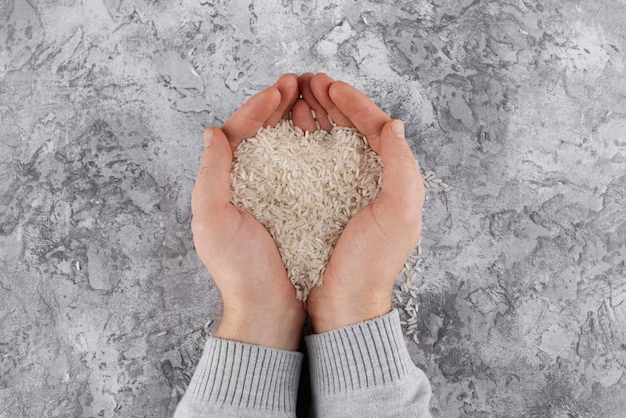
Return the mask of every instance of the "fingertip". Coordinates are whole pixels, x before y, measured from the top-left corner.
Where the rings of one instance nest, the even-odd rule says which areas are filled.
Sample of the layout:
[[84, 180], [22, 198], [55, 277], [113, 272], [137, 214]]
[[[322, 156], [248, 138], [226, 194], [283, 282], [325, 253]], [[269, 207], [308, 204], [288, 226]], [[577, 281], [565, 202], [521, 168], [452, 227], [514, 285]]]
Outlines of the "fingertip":
[[346, 92], [346, 87], [351, 88], [348, 84], [342, 81], [334, 81], [330, 86], [328, 91], [330, 96], [331, 100], [336, 103]]
[[281, 90], [291, 91], [298, 88], [298, 78], [297, 74], [293, 73], [288, 73], [282, 75], [274, 85], [276, 87]]
[[323, 72], [319, 72], [315, 74], [315, 76], [319, 76], [321, 78], [325, 78], [331, 81], [332, 82], [334, 82], [334, 80], [327, 74]]
[[299, 89], [303, 99], [316, 114], [316, 120], [320, 127], [328, 132], [333, 128], [328, 119], [328, 115], [325, 109], [316, 97], [311, 87], [311, 81], [315, 76], [315, 74], [308, 72], [301, 75], [299, 81]]
[[295, 125], [305, 131], [313, 132], [316, 130], [315, 121], [312, 115], [310, 107], [304, 99], [300, 99], [295, 102], [292, 111], [293, 121]]
[[311, 91], [319, 103], [332, 118], [335, 123], [340, 126], [354, 127], [355, 126], [338, 105], [330, 96], [330, 90], [334, 84], [334, 80], [324, 73], [318, 73], [311, 79], [310, 83]]
[[211, 127], [204, 129], [204, 133], [203, 137], [204, 141], [204, 146], [205, 148], [209, 146], [210, 146], [213, 141], [215, 134], [212, 127]]
[[299, 96], [298, 89], [298, 76], [292, 72], [281, 76], [273, 87], [279, 91], [280, 97], [279, 102], [273, 112], [264, 123], [265, 126], [273, 126], [286, 116]]
[[266, 121], [279, 106], [281, 99], [281, 93], [274, 85], [263, 90], [250, 98], [222, 125], [221, 130], [231, 144], [233, 150], [237, 148], [238, 144], [258, 131], [258, 129], [264, 126]]
[[211, 153], [222, 152], [223, 148], [230, 149], [230, 142], [223, 130], [218, 127], [211, 126], [206, 128], [203, 133], [204, 145], [204, 149], [211, 147]]
[[389, 126], [390, 126], [391, 132], [397, 137], [405, 139], [405, 131], [404, 122], [401, 120], [392, 120]]
[[290, 78], [297, 84], [299, 77], [300, 76], [296, 73], [287, 73], [284, 75]]
[[299, 76], [294, 73], [289, 73], [285, 75], [288, 81], [286, 82], [287, 94], [289, 101], [287, 108], [284, 113], [287, 114], [292, 108], [297, 99], [299, 99], [300, 95], [299, 88]]
[[281, 98], [281, 93], [279, 89], [275, 86], [271, 86], [266, 89], [261, 93], [265, 95], [266, 95], [266, 99], [271, 101], [272, 102], [268, 102], [268, 107], [272, 107], [275, 108], [280, 104]]
[[386, 141], [399, 139], [400, 140], [408, 145], [405, 136], [405, 126], [403, 121], [398, 119], [391, 119], [386, 122], [381, 131], [381, 137], [383, 141], [386, 140]]
[[316, 73], [310, 80], [310, 85], [313, 92], [318, 100], [319, 100], [318, 94], [322, 92], [327, 90], [329, 86], [333, 81], [324, 73]]
[[282, 99], [282, 94], [280, 89], [275, 85], [267, 88], [257, 95], [252, 97], [249, 101], [254, 100], [255, 107], [267, 116], [264, 117], [265, 121], [262, 125], [263, 127], [267, 120], [267, 119], [271, 118], [281, 105]]
[[381, 152], [375, 151], [380, 154], [383, 159], [390, 157], [394, 159], [399, 159], [403, 161], [412, 161], [415, 165], [415, 158], [404, 133], [405, 128], [403, 120], [396, 119], [387, 121], [382, 130], [377, 145]]
[[314, 73], [308, 72], [301, 75], [300, 76], [298, 80], [298, 85], [300, 93], [303, 97], [303, 99], [306, 93], [306, 92], [310, 91], [310, 82], [313, 77], [314, 77]]

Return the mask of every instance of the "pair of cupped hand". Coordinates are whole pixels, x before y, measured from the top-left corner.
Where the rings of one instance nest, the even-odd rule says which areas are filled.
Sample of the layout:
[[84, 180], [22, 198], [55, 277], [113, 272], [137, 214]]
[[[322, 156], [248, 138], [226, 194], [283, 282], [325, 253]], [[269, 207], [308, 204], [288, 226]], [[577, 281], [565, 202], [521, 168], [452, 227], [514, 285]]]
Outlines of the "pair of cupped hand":
[[291, 114], [294, 124], [304, 130], [314, 131], [316, 127], [311, 108], [321, 128], [330, 131], [329, 115], [337, 125], [355, 127], [366, 136], [371, 147], [382, 159], [384, 165], [382, 191], [370, 205], [360, 211], [350, 220], [338, 241], [324, 274], [323, 285], [312, 289], [305, 307], [312, 319], [315, 332], [321, 333], [381, 316], [390, 312], [394, 280], [420, 238], [424, 188], [414, 156], [405, 139], [403, 122], [391, 119], [360, 91], [341, 81], [334, 81], [324, 73], [284, 74], [276, 83], [249, 99], [220, 128], [210, 127], [204, 133], [204, 148], [201, 165], [192, 195], [192, 228], [196, 250], [221, 291], [224, 305], [223, 319], [215, 336], [237, 341], [288, 350], [297, 350], [306, 314], [304, 304], [296, 299], [295, 290], [289, 279], [275, 243], [263, 226], [249, 214], [230, 203], [230, 174], [233, 152], [242, 141], [252, 136], [262, 127], [274, 125]]

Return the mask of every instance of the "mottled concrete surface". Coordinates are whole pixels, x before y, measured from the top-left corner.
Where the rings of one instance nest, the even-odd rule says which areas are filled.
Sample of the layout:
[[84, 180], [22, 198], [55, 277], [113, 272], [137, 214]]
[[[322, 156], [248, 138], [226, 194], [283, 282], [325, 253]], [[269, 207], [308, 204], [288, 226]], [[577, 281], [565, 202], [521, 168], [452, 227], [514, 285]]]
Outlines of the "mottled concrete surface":
[[296, 0], [240, 2], [200, 0], [0, 0], [0, 417], [167, 417], [187, 386], [207, 333], [214, 331], [221, 311], [219, 293], [194, 252], [190, 230], [190, 193], [199, 161], [202, 127], [222, 122], [246, 97], [271, 83], [283, 72], [325, 71], [364, 90], [393, 116], [407, 119], [412, 146], [422, 167], [433, 169], [453, 187], [449, 194], [432, 193], [427, 203], [423, 240], [426, 268], [420, 280], [419, 344], [408, 344], [416, 363], [426, 370], [434, 390], [432, 409], [436, 417], [623, 417], [626, 412], [626, 114], [626, 3], [622, 0], [570, 1], [504, 0], [308, 1]]

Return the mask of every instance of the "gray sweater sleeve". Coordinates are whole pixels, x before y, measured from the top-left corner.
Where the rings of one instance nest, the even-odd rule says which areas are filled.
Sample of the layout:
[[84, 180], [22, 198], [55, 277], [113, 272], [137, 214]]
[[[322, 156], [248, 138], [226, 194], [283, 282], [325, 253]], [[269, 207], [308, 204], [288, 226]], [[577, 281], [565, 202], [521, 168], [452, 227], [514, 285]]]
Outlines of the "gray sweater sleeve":
[[417, 418], [430, 417], [429, 408], [431, 389], [427, 378], [423, 372], [413, 364], [403, 338], [398, 312], [394, 309], [391, 313], [375, 319], [321, 334], [309, 336], [306, 340], [310, 355], [310, 363], [315, 415], [319, 417], [410, 417]]
[[211, 337], [207, 341], [203, 354], [195, 371], [189, 386], [174, 415], [175, 418], [221, 417], [261, 418], [270, 417], [295, 417], [295, 413], [299, 378], [303, 355], [300, 353], [280, 350]]
[[[395, 310], [389, 314], [376, 319], [306, 338], [309, 350], [315, 415], [321, 417], [408, 417], [419, 418], [430, 417], [428, 407], [431, 394], [430, 385], [424, 373], [413, 364], [404, 342], [398, 314]], [[189, 386], [175, 413], [174, 418], [222, 417], [295, 417], [296, 402], [302, 354], [210, 337]]]

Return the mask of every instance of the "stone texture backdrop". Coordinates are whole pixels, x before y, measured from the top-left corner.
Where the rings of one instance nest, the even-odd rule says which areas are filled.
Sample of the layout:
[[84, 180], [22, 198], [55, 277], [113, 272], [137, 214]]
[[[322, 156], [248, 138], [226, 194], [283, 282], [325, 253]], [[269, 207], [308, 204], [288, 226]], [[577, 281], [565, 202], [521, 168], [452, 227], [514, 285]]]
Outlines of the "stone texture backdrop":
[[190, 195], [201, 152], [203, 127], [223, 122], [247, 97], [275, 81], [282, 72], [322, 71], [360, 87], [393, 117], [406, 119], [411, 145], [423, 169], [432, 169], [452, 187], [449, 193], [428, 192], [423, 235], [425, 269], [419, 278], [419, 344], [407, 341], [415, 361], [430, 377], [434, 393], [432, 408], [434, 417], [624, 417], [626, 406], [626, 7], [624, 0], [397, 0], [393, 1], [283, 0], [256, 1], [194, 0], [0, 0], [0, 417], [170, 417], [189, 381], [207, 335], [215, 330], [221, 311], [219, 292], [194, 252], [190, 228]]

